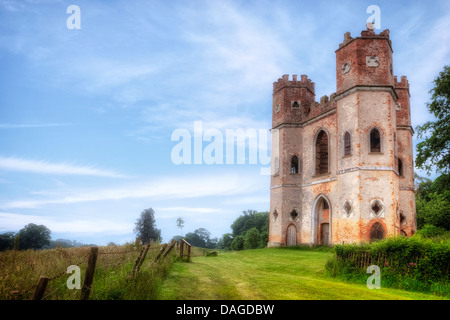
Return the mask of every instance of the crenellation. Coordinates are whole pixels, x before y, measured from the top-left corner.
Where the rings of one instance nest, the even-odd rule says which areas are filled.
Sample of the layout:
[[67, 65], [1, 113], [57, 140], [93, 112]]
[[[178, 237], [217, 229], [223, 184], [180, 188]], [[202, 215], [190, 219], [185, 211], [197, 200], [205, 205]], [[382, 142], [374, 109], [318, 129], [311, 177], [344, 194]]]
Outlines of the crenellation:
[[273, 84], [273, 93], [275, 93], [281, 89], [285, 87], [302, 87], [307, 89], [313, 94], [315, 94], [315, 84], [305, 75], [301, 75], [300, 80], [300, 82], [298, 79], [296, 74], [292, 75], [292, 80], [289, 80], [289, 74], [285, 74], [275, 82]]
[[[350, 32], [344, 33], [344, 40], [336, 51], [336, 92], [320, 97], [319, 102], [315, 102], [315, 83], [305, 75], [284, 75], [273, 84], [273, 99], [272, 130], [277, 129], [278, 140], [271, 152], [278, 155], [272, 164], [279, 170], [271, 178], [269, 240], [268, 246], [288, 246], [302, 243], [311, 245], [359, 242], [399, 235], [411, 236], [416, 230], [414, 187], [414, 172], [412, 160], [412, 131], [410, 122], [409, 83], [406, 76], [393, 76], [392, 48], [387, 29], [376, 35], [372, 24], [367, 24], [367, 30], [361, 31], [361, 37], [352, 38]], [[403, 222], [399, 224], [397, 212], [402, 212]], [[293, 210], [299, 218], [292, 219]], [[398, 170], [401, 162], [403, 170]]]

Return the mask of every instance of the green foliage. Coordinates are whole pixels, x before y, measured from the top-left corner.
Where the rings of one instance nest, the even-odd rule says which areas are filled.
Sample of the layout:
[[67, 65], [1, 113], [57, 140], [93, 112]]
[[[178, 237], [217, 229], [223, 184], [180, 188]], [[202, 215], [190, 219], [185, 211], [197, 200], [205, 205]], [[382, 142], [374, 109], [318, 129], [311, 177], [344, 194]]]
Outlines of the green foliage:
[[244, 240], [244, 249], [255, 249], [259, 247], [260, 247], [261, 240], [261, 236], [260, 233], [256, 227], [253, 227], [247, 231]]
[[185, 238], [192, 246], [204, 248], [209, 248], [211, 249], [216, 247], [217, 245], [217, 239], [215, 238], [211, 239], [210, 237], [210, 233], [207, 229], [203, 228], [199, 228], [192, 232], [185, 234]]
[[142, 243], [146, 244], [152, 241], [161, 241], [161, 230], [156, 228], [156, 224], [154, 216], [155, 212], [151, 207], [142, 211], [140, 216], [136, 222], [134, 231], [140, 239]]
[[8, 250], [13, 249], [14, 245], [14, 240], [15, 234], [12, 232], [8, 232], [6, 233], [0, 234], [0, 251]]
[[418, 138], [426, 138], [417, 144], [417, 149], [416, 164], [418, 168], [425, 169], [429, 174], [435, 167], [437, 172], [445, 174], [450, 174], [450, 66], [444, 66], [444, 69], [434, 81], [434, 88], [430, 91], [431, 95], [431, 103], [427, 103], [427, 108], [430, 113], [434, 115], [437, 121], [429, 121], [422, 125], [417, 127]]
[[445, 192], [441, 193], [434, 192], [426, 195], [431, 200], [420, 199], [416, 202], [416, 206], [418, 214], [418, 219], [420, 222], [420, 226], [427, 224], [435, 225], [435, 226], [450, 230], [450, 190], [446, 190]]
[[268, 240], [269, 218], [269, 212], [259, 212], [249, 209], [236, 219], [231, 226], [233, 233], [227, 235], [226, 239], [223, 244], [226, 250], [225, 241], [229, 241], [233, 239], [230, 246], [231, 250], [237, 250], [259, 248], [264, 248], [267, 244]]
[[233, 240], [231, 244], [231, 249], [234, 250], [238, 251], [239, 250], [243, 250], [244, 248], [244, 244], [245, 240], [244, 236], [240, 235], [237, 235]]
[[45, 246], [50, 244], [50, 236], [51, 232], [48, 228], [43, 225], [38, 225], [31, 223], [20, 230], [18, 234], [19, 243], [19, 247], [21, 250], [32, 249], [40, 249]]
[[241, 235], [245, 235], [248, 230], [254, 227], [261, 232], [268, 231], [269, 225], [269, 212], [262, 212], [258, 213], [257, 211], [250, 209], [242, 212], [244, 213], [236, 219], [231, 226], [233, 236]]
[[409, 238], [405, 237], [389, 238], [381, 241], [368, 244], [336, 245], [335, 249], [336, 257], [327, 262], [326, 268], [331, 275], [351, 280], [357, 280], [368, 279], [364, 274], [368, 264], [378, 265], [381, 269], [382, 286], [392, 286], [407, 289], [429, 292], [436, 292], [442, 295], [450, 295], [450, 241], [437, 242], [424, 237], [420, 234]]
[[444, 174], [432, 181], [429, 179], [417, 176], [415, 177], [416, 183], [416, 201], [417, 221], [417, 225], [419, 229], [428, 223], [445, 229], [450, 231], [450, 175]]
[[233, 240], [233, 235], [230, 233], [225, 233], [220, 239], [218, 243], [218, 248], [221, 249], [227, 250], [231, 250], [231, 244]]
[[415, 237], [431, 238], [434, 237], [441, 235], [445, 233], [445, 229], [438, 227], [434, 225], [429, 224], [425, 224], [420, 230], [419, 229], [415, 235]]

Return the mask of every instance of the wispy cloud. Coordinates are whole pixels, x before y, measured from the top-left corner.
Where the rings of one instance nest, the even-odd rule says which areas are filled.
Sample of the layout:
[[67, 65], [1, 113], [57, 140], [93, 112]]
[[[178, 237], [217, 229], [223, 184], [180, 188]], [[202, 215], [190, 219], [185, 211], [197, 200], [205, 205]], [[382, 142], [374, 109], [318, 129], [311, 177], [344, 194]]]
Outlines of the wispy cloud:
[[198, 198], [215, 196], [219, 196], [223, 197], [233, 195], [255, 192], [255, 186], [260, 185], [258, 176], [249, 176], [244, 179], [242, 175], [234, 174], [216, 174], [218, 175], [173, 177], [159, 178], [150, 183], [148, 182], [138, 182], [134, 184], [129, 184], [113, 188], [105, 188], [77, 191], [67, 191], [57, 194], [49, 192], [42, 193], [42, 195], [48, 194], [50, 197], [43, 199], [30, 199], [7, 201], [0, 204], [0, 208], [7, 209], [30, 208], [40, 208], [47, 205], [66, 204], [71, 204], [83, 202], [112, 200], [135, 199], [141, 198], [151, 200], [160, 200], [181, 199]]
[[9, 171], [29, 172], [39, 174], [66, 175], [77, 175], [92, 176], [116, 178], [125, 178], [126, 176], [113, 171], [104, 170], [86, 166], [79, 166], [62, 163], [51, 163], [44, 161], [39, 161], [8, 157], [0, 157], [0, 170]]
[[30, 223], [41, 225], [42, 224], [49, 228], [52, 232], [79, 234], [88, 233], [100, 233], [98, 232], [113, 234], [128, 234], [133, 227], [132, 223], [125, 223], [122, 221], [111, 221], [111, 219], [102, 219], [94, 217], [90, 217], [88, 220], [78, 219], [71, 219], [66, 217], [44, 216], [30, 215], [5, 212], [0, 212], [0, 232], [20, 230], [19, 229]]

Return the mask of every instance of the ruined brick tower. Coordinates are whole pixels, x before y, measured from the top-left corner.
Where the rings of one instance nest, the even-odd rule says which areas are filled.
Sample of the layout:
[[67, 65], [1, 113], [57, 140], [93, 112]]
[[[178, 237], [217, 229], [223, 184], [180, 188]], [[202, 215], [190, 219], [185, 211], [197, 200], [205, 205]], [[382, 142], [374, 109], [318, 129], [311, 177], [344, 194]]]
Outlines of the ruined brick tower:
[[272, 135], [272, 165], [270, 209], [269, 246], [287, 246], [299, 244], [335, 244], [368, 241], [399, 235], [411, 236], [416, 230], [412, 141], [413, 130], [411, 126], [409, 98], [409, 83], [404, 75], [399, 82], [393, 74], [392, 47], [388, 29], [376, 35], [372, 25], [368, 23], [367, 30], [361, 31], [361, 37], [352, 38], [349, 32], [344, 35], [344, 40], [336, 51], [336, 92], [315, 102], [315, 84], [304, 75], [300, 77], [284, 75], [273, 84]]

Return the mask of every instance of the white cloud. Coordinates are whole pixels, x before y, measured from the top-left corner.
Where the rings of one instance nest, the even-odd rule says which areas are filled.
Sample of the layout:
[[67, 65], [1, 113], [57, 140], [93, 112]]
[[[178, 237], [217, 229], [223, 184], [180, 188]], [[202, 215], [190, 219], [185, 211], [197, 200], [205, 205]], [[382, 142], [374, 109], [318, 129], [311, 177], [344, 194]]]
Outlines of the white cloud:
[[78, 175], [93, 176], [117, 178], [124, 178], [125, 176], [116, 172], [98, 169], [91, 167], [71, 165], [62, 163], [58, 164], [53, 163], [49, 163], [45, 161], [38, 161], [9, 157], [0, 157], [0, 170], [10, 171], [29, 172], [39, 174], [68, 175]]
[[52, 232], [65, 233], [97, 233], [99, 232], [113, 234], [128, 234], [133, 228], [132, 223], [123, 222], [119, 221], [115, 222], [110, 220], [91, 217], [87, 220], [75, 219], [71, 219], [64, 216], [55, 217], [20, 214], [16, 213], [0, 212], [0, 232], [19, 230], [29, 223], [44, 225], [49, 228]]
[[47, 205], [70, 204], [94, 201], [105, 201], [142, 198], [150, 200], [158, 200], [181, 199], [197, 198], [215, 196], [225, 196], [248, 193], [257, 191], [259, 177], [254, 177], [250, 176], [246, 177], [236, 174], [216, 174], [218, 175], [200, 176], [202, 175], [193, 176], [160, 178], [152, 182], [138, 182], [132, 185], [126, 185], [114, 188], [103, 188], [97, 189], [67, 192], [57, 195], [47, 192], [41, 195], [49, 194], [52, 198], [38, 199], [29, 199], [8, 201], [0, 204], [0, 208], [8, 209], [27, 208], [40, 208]]

